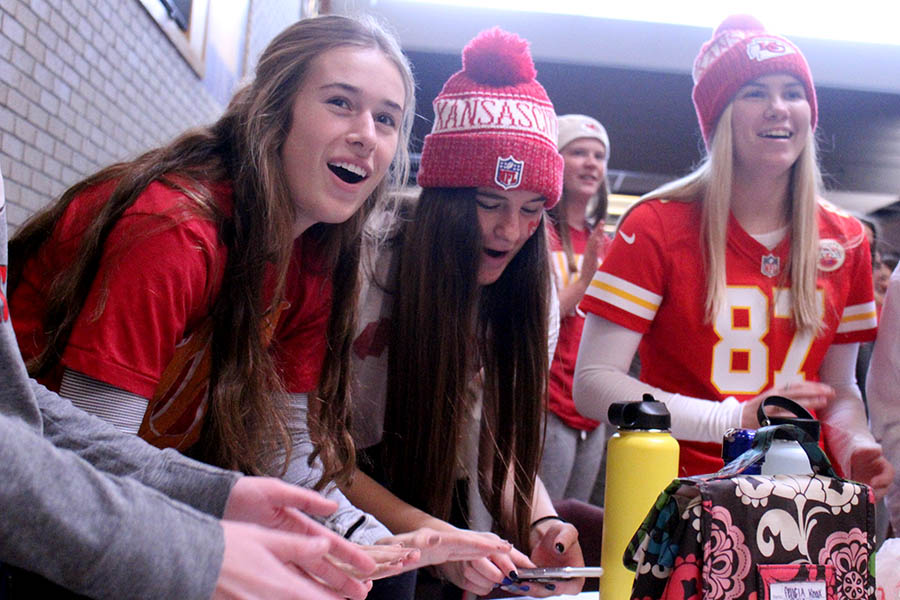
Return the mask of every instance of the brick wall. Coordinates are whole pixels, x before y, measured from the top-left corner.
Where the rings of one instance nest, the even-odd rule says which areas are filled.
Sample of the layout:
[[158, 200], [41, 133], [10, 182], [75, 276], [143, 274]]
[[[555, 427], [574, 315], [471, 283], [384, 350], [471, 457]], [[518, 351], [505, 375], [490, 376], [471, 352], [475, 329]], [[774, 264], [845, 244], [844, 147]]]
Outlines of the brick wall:
[[244, 72], [251, 74], [261, 53], [276, 34], [301, 17], [301, 0], [252, 0], [250, 6], [248, 37], [246, 47]]
[[[202, 83], [137, 0], [0, 0], [0, 166], [5, 182], [9, 226], [13, 229], [79, 179], [113, 162], [125, 159], [168, 141], [186, 129], [215, 120], [224, 107], [208, 94]], [[299, 0], [252, 0], [248, 40], [261, 49], [279, 31], [299, 14]], [[273, 13], [281, 20], [258, 17]]]

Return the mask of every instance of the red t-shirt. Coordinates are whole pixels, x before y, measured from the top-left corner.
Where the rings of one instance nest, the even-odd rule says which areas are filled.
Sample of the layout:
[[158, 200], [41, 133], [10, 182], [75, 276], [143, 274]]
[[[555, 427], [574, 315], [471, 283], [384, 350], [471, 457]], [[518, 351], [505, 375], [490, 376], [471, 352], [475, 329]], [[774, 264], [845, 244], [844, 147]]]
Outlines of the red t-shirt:
[[[220, 289], [227, 252], [212, 221], [198, 216], [183, 193], [158, 182], [151, 184], [114, 227], [104, 248], [99, 270], [64, 351], [60, 367], [41, 383], [58, 390], [63, 368], [74, 370], [142, 397], [151, 398], [177, 347], [207, 318]], [[288, 392], [308, 392], [317, 385], [325, 350], [325, 334], [331, 303], [331, 285], [315, 243], [302, 237], [296, 240], [286, 282], [285, 299], [290, 305], [282, 311], [270, 346]], [[87, 190], [71, 203], [46, 245], [26, 264], [22, 281], [10, 299], [18, 342], [26, 360], [36, 355], [47, 344], [42, 325], [50, 283], [59, 272], [70, 265], [86, 225], [114, 188], [114, 181]], [[231, 211], [231, 188], [227, 183], [210, 186], [223, 211]]]
[[[577, 307], [572, 313], [563, 317], [560, 322], [559, 336], [549, 375], [549, 409], [571, 428], [588, 431], [593, 431], [600, 423], [586, 417], [577, 412], [572, 396], [573, 377], [584, 321], [584, 315]], [[550, 240], [551, 262], [560, 289], [565, 288], [580, 276], [584, 252], [590, 232], [586, 229], [580, 231], [569, 226], [569, 233], [578, 271], [574, 273], [569, 270], [568, 259], [555, 229], [551, 228]]]
[[[743, 402], [776, 385], [799, 380], [817, 381], [822, 360], [830, 344], [870, 341], [875, 338], [876, 322], [868, 244], [857, 220], [822, 202], [817, 211], [820, 241], [817, 286], [822, 309], [823, 329], [818, 338], [796, 332], [791, 320], [789, 281], [781, 276], [789, 263], [790, 234], [771, 251], [749, 236], [732, 217], [728, 225], [726, 257], [726, 299], [713, 325], [705, 322], [705, 276], [699, 235], [700, 203], [654, 200], [641, 203], [629, 213], [582, 302], [581, 308], [644, 335], [640, 344], [641, 380], [664, 390], [695, 397], [720, 400], [732, 395]], [[719, 444], [681, 441], [680, 474], [685, 475], [713, 472], [722, 466]]]

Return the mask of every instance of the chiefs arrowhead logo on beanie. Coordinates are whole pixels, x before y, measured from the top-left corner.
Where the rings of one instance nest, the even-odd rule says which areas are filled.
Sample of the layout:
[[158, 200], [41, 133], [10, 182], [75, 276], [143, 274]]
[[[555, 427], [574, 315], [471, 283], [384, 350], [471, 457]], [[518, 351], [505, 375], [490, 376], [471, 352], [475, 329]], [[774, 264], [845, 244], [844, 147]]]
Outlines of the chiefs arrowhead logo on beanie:
[[693, 77], [694, 85], [692, 97], [704, 140], [708, 146], [719, 117], [743, 85], [761, 76], [778, 73], [786, 73], [794, 76], [804, 85], [811, 111], [811, 127], [815, 128], [817, 120], [817, 105], [814, 85], [807, 61], [797, 47], [786, 38], [766, 32], [764, 26], [754, 17], [747, 15], [735, 15], [727, 18], [717, 27], [711, 39], [702, 46], [693, 66]]
[[417, 180], [421, 187], [485, 187], [528, 190], [543, 195], [548, 208], [556, 204], [562, 192], [563, 159], [557, 150], [558, 125], [555, 112], [545, 90], [535, 78], [537, 74], [526, 41], [514, 34], [495, 28], [478, 34], [462, 51], [462, 69], [450, 77], [433, 103], [435, 120], [431, 133], [425, 139]]

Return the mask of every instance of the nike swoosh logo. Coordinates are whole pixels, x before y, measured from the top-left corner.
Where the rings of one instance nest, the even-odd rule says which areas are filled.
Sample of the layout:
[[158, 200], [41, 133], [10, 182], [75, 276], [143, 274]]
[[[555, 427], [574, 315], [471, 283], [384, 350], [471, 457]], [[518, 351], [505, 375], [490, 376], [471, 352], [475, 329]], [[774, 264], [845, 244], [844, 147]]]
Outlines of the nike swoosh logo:
[[627, 235], [621, 230], [620, 229], [619, 233], [622, 238], [626, 243], [630, 245], [634, 243], [636, 234]]

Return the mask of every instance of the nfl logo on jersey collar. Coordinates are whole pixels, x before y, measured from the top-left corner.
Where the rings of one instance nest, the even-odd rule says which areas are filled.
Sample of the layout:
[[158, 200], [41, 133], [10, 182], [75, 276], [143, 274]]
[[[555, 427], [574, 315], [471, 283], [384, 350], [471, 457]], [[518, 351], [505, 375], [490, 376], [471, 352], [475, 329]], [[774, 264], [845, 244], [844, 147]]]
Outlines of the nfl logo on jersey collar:
[[770, 254], [762, 256], [760, 270], [763, 275], [770, 278], [776, 277], [780, 272], [780, 258], [770, 253]]
[[819, 270], [829, 272], [837, 270], [844, 264], [846, 252], [843, 246], [835, 239], [821, 239], [819, 242], [819, 252], [817, 264]]
[[522, 175], [524, 167], [524, 161], [520, 160], [516, 160], [512, 155], [507, 157], [498, 157], [496, 166], [494, 179], [496, 184], [505, 190], [513, 189], [519, 186], [522, 180]]

